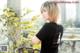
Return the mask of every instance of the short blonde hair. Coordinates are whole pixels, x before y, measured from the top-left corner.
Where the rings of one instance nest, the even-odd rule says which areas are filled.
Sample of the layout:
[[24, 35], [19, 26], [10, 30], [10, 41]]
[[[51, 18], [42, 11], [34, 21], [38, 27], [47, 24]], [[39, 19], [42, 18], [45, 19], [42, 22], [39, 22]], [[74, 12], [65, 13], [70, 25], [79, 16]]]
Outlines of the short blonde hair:
[[56, 3], [52, 1], [47, 1], [43, 3], [41, 7], [41, 13], [45, 11], [45, 8], [48, 12], [48, 14], [51, 18], [53, 22], [55, 17], [56, 19], [57, 17], [59, 12], [58, 8], [57, 3]]

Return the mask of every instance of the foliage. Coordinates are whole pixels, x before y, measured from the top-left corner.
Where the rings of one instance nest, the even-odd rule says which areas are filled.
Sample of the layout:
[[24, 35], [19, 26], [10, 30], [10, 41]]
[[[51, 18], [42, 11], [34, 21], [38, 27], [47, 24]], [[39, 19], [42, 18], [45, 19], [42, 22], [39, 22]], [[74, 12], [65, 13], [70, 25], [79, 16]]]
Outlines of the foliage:
[[[3, 13], [4, 14], [0, 15], [0, 23], [2, 23], [5, 27], [6, 29], [5, 30], [3, 29], [2, 31], [6, 32], [6, 36], [8, 37], [9, 41], [9, 49], [8, 53], [10, 53], [14, 52], [15, 49], [21, 46], [26, 46], [24, 47], [28, 46], [26, 47], [32, 47], [31, 38], [38, 32], [39, 27], [34, 27], [38, 25], [36, 25], [37, 20], [36, 22], [38, 16], [39, 18], [39, 15], [36, 15], [32, 16], [32, 19], [28, 21], [22, 21], [21, 23], [20, 18], [22, 17], [17, 16], [16, 12], [12, 9], [11, 8], [7, 8], [3, 10]], [[35, 48], [41, 48], [39, 47], [41, 46], [37, 45], [32, 46]], [[31, 13], [31, 10], [27, 9], [30, 11], [27, 11], [27, 14]], [[27, 35], [26, 34], [24, 38], [24, 32], [25, 30], [27, 34], [28, 33]], [[24, 51], [25, 53], [25, 48]], [[28, 37], [26, 36], [28, 35]], [[21, 33], [21, 31], [22, 31], [22, 32]], [[26, 39], [26, 37], [27, 37], [27, 38]]]
[[[14, 49], [16, 44], [16, 40], [19, 38], [19, 31], [21, 30], [19, 29], [20, 25], [19, 25], [20, 18], [17, 16], [17, 14], [15, 13], [15, 11], [13, 11], [13, 9], [10, 8], [7, 8], [3, 10], [3, 14], [2, 15], [0, 15], [0, 20], [2, 24], [4, 25], [5, 28], [6, 28], [6, 30], [3, 30], [3, 32], [5, 32], [6, 34], [5, 35], [8, 37], [9, 40], [9, 43], [10, 43], [10, 41], [12, 41], [12, 43], [8, 45], [12, 45], [12, 47], [9, 47], [9, 49], [13, 48]], [[6, 32], [7, 32], [7, 33]], [[8, 53], [9, 53], [9, 52]]]

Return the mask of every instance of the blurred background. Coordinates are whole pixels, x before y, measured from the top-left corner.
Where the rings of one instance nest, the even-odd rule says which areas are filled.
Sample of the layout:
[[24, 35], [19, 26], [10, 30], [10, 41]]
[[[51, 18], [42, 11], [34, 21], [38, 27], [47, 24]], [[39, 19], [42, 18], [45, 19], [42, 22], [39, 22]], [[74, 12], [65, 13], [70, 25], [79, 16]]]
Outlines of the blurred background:
[[[40, 10], [40, 8], [41, 4], [45, 2], [46, 1], [48, 0], [0, 0], [0, 53], [21, 53], [19, 52], [26, 53], [33, 53], [31, 52], [35, 51], [35, 53], [39, 53], [40, 49], [40, 45], [41, 47], [40, 43], [39, 45], [33, 45], [31, 41], [31, 38], [37, 34], [35, 33], [39, 33], [38, 32], [44, 24], [45, 22], [41, 15]], [[58, 2], [59, 12], [59, 16], [58, 23], [63, 25], [64, 29], [64, 31], [62, 39], [62, 43], [59, 47], [59, 53], [80, 53], [79, 48], [80, 50], [80, 41], [79, 43], [80, 37], [80, 14], [79, 16], [80, 12], [80, 0], [52, 0], [50, 1]]]

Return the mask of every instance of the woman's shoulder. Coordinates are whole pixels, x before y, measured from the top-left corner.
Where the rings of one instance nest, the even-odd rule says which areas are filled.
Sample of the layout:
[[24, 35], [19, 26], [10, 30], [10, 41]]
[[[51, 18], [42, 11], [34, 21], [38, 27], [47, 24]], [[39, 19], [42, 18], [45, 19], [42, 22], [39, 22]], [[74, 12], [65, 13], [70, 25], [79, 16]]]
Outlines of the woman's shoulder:
[[45, 23], [43, 27], [48, 28], [46, 29], [50, 29], [57, 28], [57, 24], [55, 23]]
[[48, 23], [46, 23], [45, 22], [44, 27], [52, 28], [55, 28], [60, 27], [58, 28], [63, 28], [63, 25], [52, 22]]
[[57, 25], [57, 24], [53, 22], [48, 22], [50, 23], [45, 23], [45, 25]]
[[63, 25], [58, 25], [58, 30], [61, 32], [63, 32], [64, 28], [63, 29]]
[[51, 23], [45, 23], [45, 26], [51, 27], [55, 27], [59, 25], [58, 24], [53, 22], [49, 22]]
[[59, 28], [63, 28], [63, 25], [59, 24], [58, 25]]

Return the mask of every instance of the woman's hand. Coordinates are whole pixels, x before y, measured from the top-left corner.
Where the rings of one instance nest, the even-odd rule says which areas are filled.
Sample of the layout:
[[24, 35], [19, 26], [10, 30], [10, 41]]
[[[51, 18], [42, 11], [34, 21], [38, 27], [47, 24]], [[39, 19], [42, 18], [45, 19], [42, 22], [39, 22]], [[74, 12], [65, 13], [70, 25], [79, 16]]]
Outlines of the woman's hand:
[[35, 44], [39, 44], [41, 42], [35, 35], [32, 39], [32, 43]]

